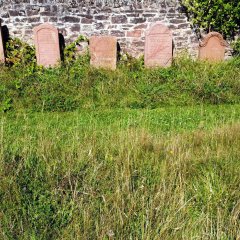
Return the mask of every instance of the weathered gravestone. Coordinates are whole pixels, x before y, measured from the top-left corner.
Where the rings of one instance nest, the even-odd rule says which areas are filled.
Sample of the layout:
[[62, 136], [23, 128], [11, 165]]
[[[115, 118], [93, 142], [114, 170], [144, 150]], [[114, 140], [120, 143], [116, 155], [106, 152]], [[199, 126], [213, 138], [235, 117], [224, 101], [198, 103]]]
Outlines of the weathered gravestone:
[[199, 59], [203, 60], [214, 61], [216, 62], [225, 60], [224, 59], [225, 53], [225, 49], [227, 45], [226, 41], [225, 41], [220, 33], [215, 32], [211, 32], [205, 36], [204, 40], [200, 43], [199, 52]]
[[97, 68], [105, 68], [109, 69], [114, 70], [116, 69], [117, 55], [117, 41], [116, 37], [112, 36], [94, 36], [90, 38], [90, 53], [91, 59], [90, 61], [91, 65]]
[[3, 44], [2, 32], [1, 21], [0, 23], [0, 63], [4, 63], [5, 61], [4, 49]]
[[157, 23], [151, 27], [146, 33], [145, 46], [145, 55], [144, 60], [146, 68], [147, 67], [166, 67], [171, 66], [172, 62], [173, 50], [172, 33], [170, 29], [166, 26], [160, 23]]
[[36, 48], [37, 64], [46, 67], [51, 67], [57, 65], [60, 60], [60, 53], [59, 38], [59, 34], [57, 29], [53, 26], [47, 23], [45, 23], [38, 26], [33, 29], [34, 33], [34, 40]]

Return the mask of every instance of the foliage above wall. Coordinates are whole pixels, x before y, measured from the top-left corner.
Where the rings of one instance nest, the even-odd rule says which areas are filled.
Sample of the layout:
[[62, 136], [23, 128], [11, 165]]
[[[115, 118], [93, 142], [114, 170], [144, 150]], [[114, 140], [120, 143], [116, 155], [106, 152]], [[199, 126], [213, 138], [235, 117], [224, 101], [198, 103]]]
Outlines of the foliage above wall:
[[239, 32], [240, 22], [240, 2], [235, 0], [182, 0], [183, 5], [185, 6], [188, 14], [193, 24], [197, 28], [202, 28], [208, 32], [213, 31], [217, 31], [221, 33], [226, 37], [234, 38], [235, 34]]

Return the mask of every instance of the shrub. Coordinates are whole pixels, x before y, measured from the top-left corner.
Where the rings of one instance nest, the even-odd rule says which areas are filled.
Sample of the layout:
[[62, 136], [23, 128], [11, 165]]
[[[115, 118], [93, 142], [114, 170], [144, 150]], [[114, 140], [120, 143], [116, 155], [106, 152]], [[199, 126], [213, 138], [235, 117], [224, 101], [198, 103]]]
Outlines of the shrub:
[[233, 54], [236, 56], [240, 56], [240, 38], [237, 39], [237, 40], [233, 42]]
[[64, 52], [64, 63], [66, 64], [70, 64], [74, 62], [78, 57], [79, 54], [77, 52], [77, 46], [81, 46], [79, 45], [83, 42], [88, 42], [88, 39], [84, 36], [80, 35], [77, 40], [71, 43], [65, 47]]
[[17, 38], [13, 38], [15, 39], [9, 39], [7, 43], [6, 44], [6, 61], [7, 65], [12, 66], [19, 66], [23, 67], [35, 66], [36, 62], [35, 52], [35, 48], [32, 46], [24, 42]]
[[208, 32], [213, 31], [217, 31], [223, 34], [228, 37], [232, 37], [239, 31], [240, 19], [240, 2], [235, 0], [182, 0], [183, 5], [185, 6], [188, 14], [194, 25], [198, 28], [200, 27]]

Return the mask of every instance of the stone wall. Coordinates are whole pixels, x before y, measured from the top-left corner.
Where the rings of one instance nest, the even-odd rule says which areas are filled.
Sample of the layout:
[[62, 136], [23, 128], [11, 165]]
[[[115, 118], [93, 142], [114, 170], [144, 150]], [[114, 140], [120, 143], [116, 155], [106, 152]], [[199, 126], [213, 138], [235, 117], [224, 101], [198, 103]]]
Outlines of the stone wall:
[[174, 53], [187, 50], [193, 56], [197, 55], [198, 40], [195, 34], [191, 28], [186, 16], [182, 10], [178, 0], [0, 0], [0, 17], [2, 20], [2, 25], [7, 27], [11, 36], [17, 37], [32, 44], [33, 40], [32, 28], [40, 23], [48, 22], [57, 26], [67, 42], [75, 40], [80, 34], [88, 36], [93, 35], [112, 35], [117, 36], [122, 51], [126, 51], [135, 56], [143, 55], [145, 30], [153, 23], [159, 21], [167, 25], [172, 29], [174, 38]]

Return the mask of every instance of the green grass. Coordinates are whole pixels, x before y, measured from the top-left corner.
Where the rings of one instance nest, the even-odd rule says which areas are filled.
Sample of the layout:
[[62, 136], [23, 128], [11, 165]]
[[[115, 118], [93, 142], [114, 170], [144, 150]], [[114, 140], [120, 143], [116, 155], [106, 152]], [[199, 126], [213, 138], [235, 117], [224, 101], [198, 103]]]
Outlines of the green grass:
[[240, 238], [240, 160], [240, 105], [203, 105], [183, 107], [179, 106], [165, 107], [154, 109], [132, 109], [81, 110], [73, 112], [57, 113], [15, 111], [0, 116], [0, 239], [150, 239], [206, 239], [235, 240]]
[[240, 58], [236, 58], [229, 61], [217, 64], [211, 64], [204, 62], [195, 62], [187, 58], [175, 59], [172, 67], [165, 69], [144, 69], [142, 60], [121, 61], [116, 72], [100, 69], [95, 69], [89, 66], [89, 60], [86, 56], [80, 58], [71, 64], [65, 65], [55, 69], [40, 69], [23, 65], [10, 68], [4, 67], [0, 67], [0, 107], [2, 111], [18, 111], [22, 110], [37, 111], [55, 111], [59, 112], [88, 109], [147, 109], [152, 109], [169, 106], [192, 106], [204, 104], [240, 104]]
[[83, 56], [77, 60], [53, 69], [42, 69], [24, 60], [11, 67], [0, 66], [0, 158], [0, 239], [42, 240], [49, 239], [168, 239], [199, 239], [236, 240], [240, 238], [240, 76], [240, 59], [236, 58], [226, 62], [215, 64], [195, 61], [185, 58], [175, 59], [172, 67], [165, 69], [145, 69], [141, 60], [120, 60], [116, 72], [89, 67], [89, 57]]

